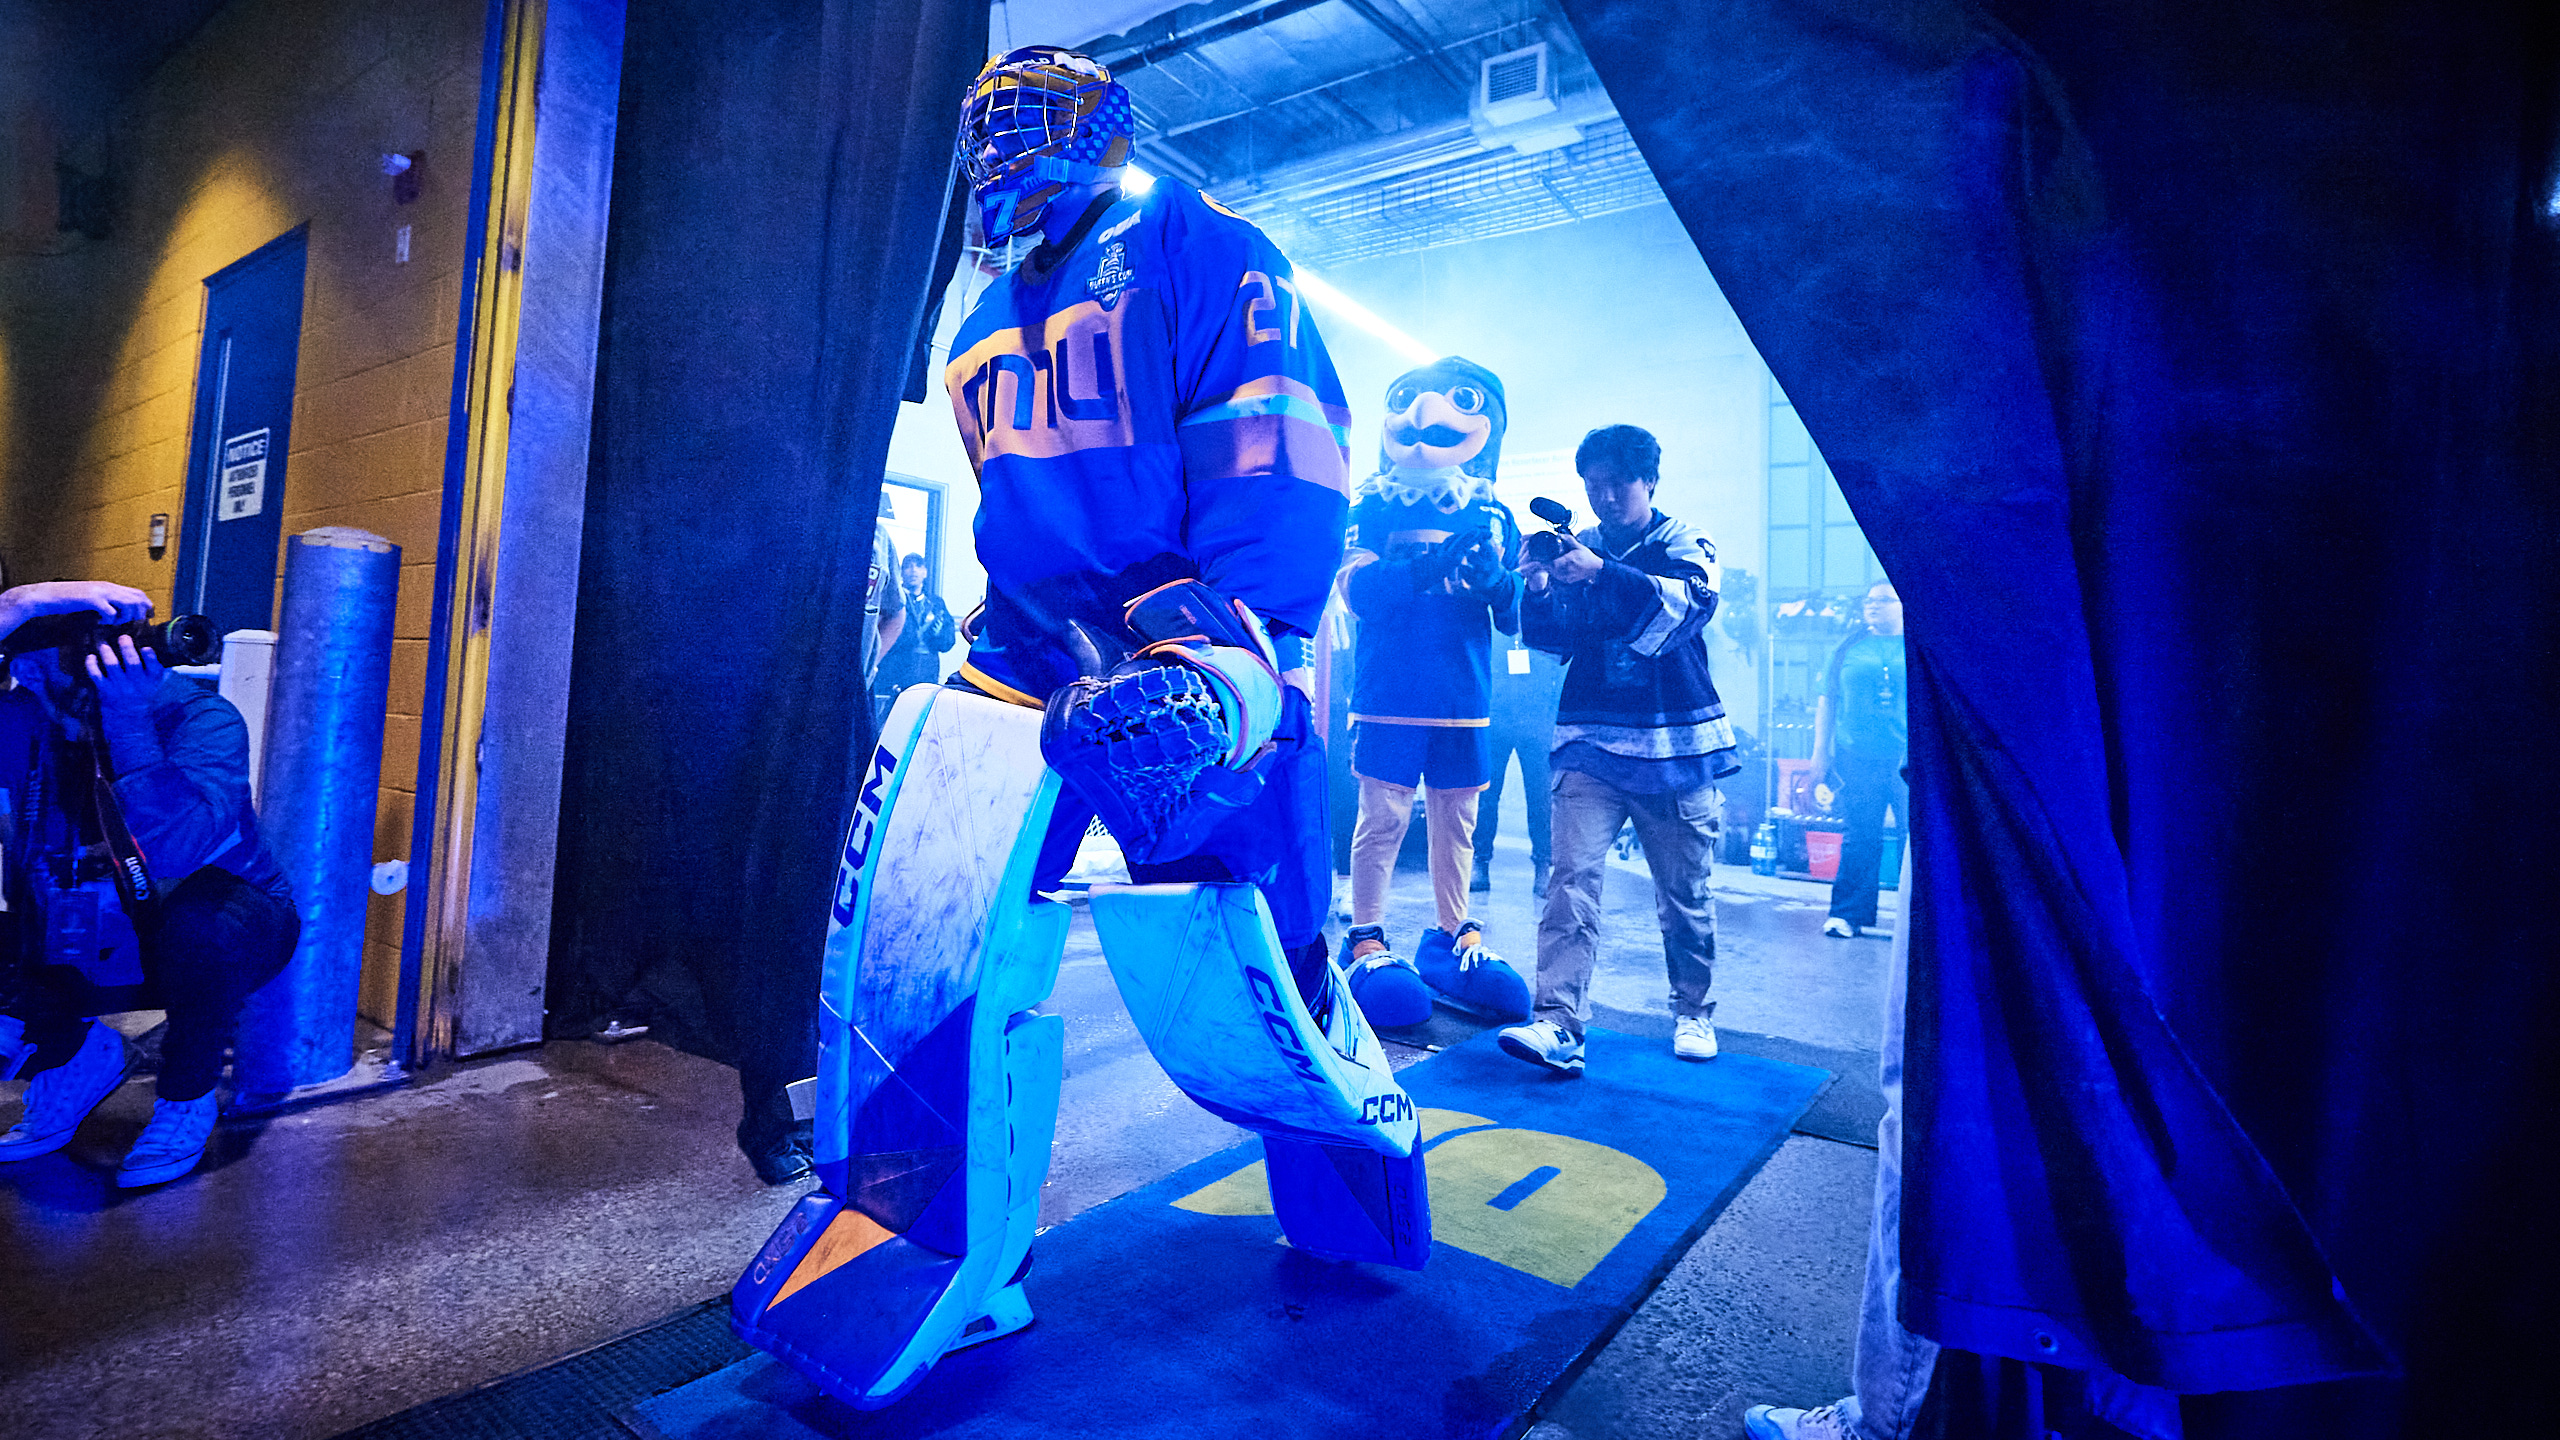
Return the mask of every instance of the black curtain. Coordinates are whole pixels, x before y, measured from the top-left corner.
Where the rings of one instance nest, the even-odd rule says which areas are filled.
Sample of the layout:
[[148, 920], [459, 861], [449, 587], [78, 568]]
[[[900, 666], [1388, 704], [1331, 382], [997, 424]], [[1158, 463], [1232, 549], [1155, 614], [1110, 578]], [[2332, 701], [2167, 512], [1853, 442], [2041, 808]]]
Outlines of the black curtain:
[[2179, 1392], [2188, 1436], [2333, 1437], [2540, 1430], [2555, 1267], [2546, 1180], [2560, 1018], [2542, 896], [2554, 871], [2550, 708], [2560, 689], [2552, 584], [2560, 415], [2555, 49], [2547, 9], [2519, 4], [2068, 3], [2064, 0], [1564, 0], [1605, 82], [1699, 248], [1838, 475], [1908, 608], [1918, 906], [1910, 992], [1903, 1320], [1955, 1348], [1940, 1371], [1939, 1434], [2103, 1433], [2067, 1419], [2089, 1373]]
[[630, 6], [615, 165], [596, 422], [582, 557], [549, 1003], [552, 1034], [585, 1034], [611, 1017], [648, 1023], [661, 1038], [739, 1067], [746, 1108], [741, 1145], [769, 1159], [791, 1130], [780, 1087], [815, 1072], [814, 1002], [850, 756], [869, 739], [859, 654], [880, 480], [897, 404], [916, 368], [930, 298], [950, 271], [951, 149], [958, 99], [984, 52], [984, 4], [869, 0], [643, 0]]

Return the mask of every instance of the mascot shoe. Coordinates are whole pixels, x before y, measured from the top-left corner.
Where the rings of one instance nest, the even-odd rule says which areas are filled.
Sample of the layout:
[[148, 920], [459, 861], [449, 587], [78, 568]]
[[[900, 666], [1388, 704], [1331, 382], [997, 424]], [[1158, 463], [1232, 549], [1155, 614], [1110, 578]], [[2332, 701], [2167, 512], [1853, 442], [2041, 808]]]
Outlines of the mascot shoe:
[[1525, 1021], [1531, 1013], [1531, 989], [1519, 973], [1481, 941], [1481, 924], [1471, 920], [1462, 923], [1455, 937], [1435, 926], [1424, 930], [1416, 947], [1416, 962], [1420, 976], [1441, 998], [1459, 1009], [1499, 1022]]
[[[1432, 992], [1411, 962], [1396, 956], [1385, 945], [1382, 926], [1354, 926], [1346, 938], [1351, 953], [1344, 966], [1349, 988], [1363, 1015], [1373, 1027], [1396, 1028], [1418, 1025], [1429, 1019], [1433, 1007]], [[1364, 942], [1374, 942], [1377, 948], [1361, 953]]]

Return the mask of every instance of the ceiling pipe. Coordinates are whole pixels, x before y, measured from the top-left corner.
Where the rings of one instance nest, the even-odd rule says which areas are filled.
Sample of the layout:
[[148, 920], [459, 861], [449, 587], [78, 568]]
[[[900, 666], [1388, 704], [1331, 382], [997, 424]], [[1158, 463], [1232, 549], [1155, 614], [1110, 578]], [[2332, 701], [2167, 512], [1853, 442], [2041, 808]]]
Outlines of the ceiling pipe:
[[1117, 77], [1165, 61], [1185, 52], [1255, 30], [1327, 2], [1323, 0], [1275, 0], [1271, 3], [1238, 11], [1198, 27], [1116, 51], [1097, 53], [1093, 56]]
[[1472, 81], [1441, 50], [1410, 30], [1401, 20], [1391, 17], [1373, 0], [1343, 0], [1346, 6], [1416, 57], [1422, 59], [1437, 73], [1464, 91], [1472, 88]]
[[1393, 134], [1305, 160], [1251, 174], [1218, 179], [1220, 197], [1233, 204], [1283, 195], [1300, 198], [1351, 188], [1481, 152], [1467, 120], [1463, 118]]
[[[1260, 111], [1316, 95], [1324, 91], [1387, 72], [1414, 63], [1415, 57], [1409, 54], [1374, 67], [1335, 77], [1304, 89], [1275, 97], [1244, 108], [1188, 122], [1159, 131], [1166, 137], [1176, 137], [1248, 116]], [[1451, 51], [1518, 28], [1530, 22], [1514, 21], [1452, 40], [1441, 49]]]
[[[1463, 119], [1417, 128], [1250, 176], [1222, 177], [1214, 185], [1221, 200], [1243, 210], [1303, 201], [1486, 154], [1488, 148], [1477, 139], [1469, 120]], [[1595, 87], [1561, 97], [1556, 113], [1539, 119], [1547, 125], [1570, 124], [1588, 129], [1618, 118], [1606, 92]]]

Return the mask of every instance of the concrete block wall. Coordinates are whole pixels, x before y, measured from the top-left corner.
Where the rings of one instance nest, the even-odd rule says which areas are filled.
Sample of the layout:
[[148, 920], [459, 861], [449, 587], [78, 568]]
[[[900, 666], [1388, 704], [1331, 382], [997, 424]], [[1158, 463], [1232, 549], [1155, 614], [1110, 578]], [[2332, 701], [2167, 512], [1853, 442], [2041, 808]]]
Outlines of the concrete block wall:
[[[322, 525], [360, 526], [400, 544], [403, 560], [375, 855], [407, 856], [411, 825], [481, 67], [486, 0], [236, 0], [216, 12], [77, 148], [112, 177], [116, 199], [107, 239], [55, 241], [54, 252], [0, 254], [0, 545], [15, 579], [96, 576], [139, 586], [169, 608], [177, 547], [154, 560], [146, 549], [148, 516], [166, 512], [179, 532], [207, 277], [297, 226], [307, 226], [308, 268], [283, 516], [286, 536]], [[363, 1010], [378, 1021], [391, 1016], [403, 897], [375, 898], [369, 922]], [[423, 151], [418, 197], [398, 204], [379, 156]], [[407, 262], [396, 255], [400, 228], [409, 228]]]

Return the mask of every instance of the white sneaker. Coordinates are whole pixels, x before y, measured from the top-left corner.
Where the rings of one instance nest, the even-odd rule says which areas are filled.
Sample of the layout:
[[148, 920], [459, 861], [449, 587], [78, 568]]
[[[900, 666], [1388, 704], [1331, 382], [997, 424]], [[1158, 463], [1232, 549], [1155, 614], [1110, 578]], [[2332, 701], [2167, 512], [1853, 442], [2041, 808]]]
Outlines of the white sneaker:
[[1714, 1058], [1718, 1053], [1717, 1037], [1712, 1025], [1705, 1017], [1676, 1017], [1672, 1048], [1675, 1056], [1683, 1060], [1702, 1061]]
[[1503, 1028], [1498, 1034], [1498, 1043], [1505, 1052], [1525, 1061], [1562, 1074], [1580, 1076], [1584, 1069], [1584, 1042], [1566, 1032], [1552, 1021], [1536, 1020], [1525, 1024]]
[[1753, 1440], [1862, 1440], [1835, 1404], [1812, 1409], [1786, 1408], [1758, 1405], [1747, 1408], [1743, 1417], [1747, 1435]]
[[0, 1136], [0, 1162], [30, 1159], [56, 1152], [68, 1144], [82, 1121], [122, 1083], [127, 1066], [123, 1037], [107, 1025], [91, 1021], [78, 1049], [69, 1061], [35, 1076], [27, 1088], [21, 1120]]
[[211, 1091], [190, 1102], [156, 1099], [152, 1117], [121, 1164], [116, 1182], [120, 1188], [134, 1188], [165, 1183], [191, 1172], [201, 1160], [218, 1114], [218, 1100]]
[[1839, 917], [1826, 918], [1822, 928], [1822, 933], [1833, 938], [1858, 938], [1861, 928]]

